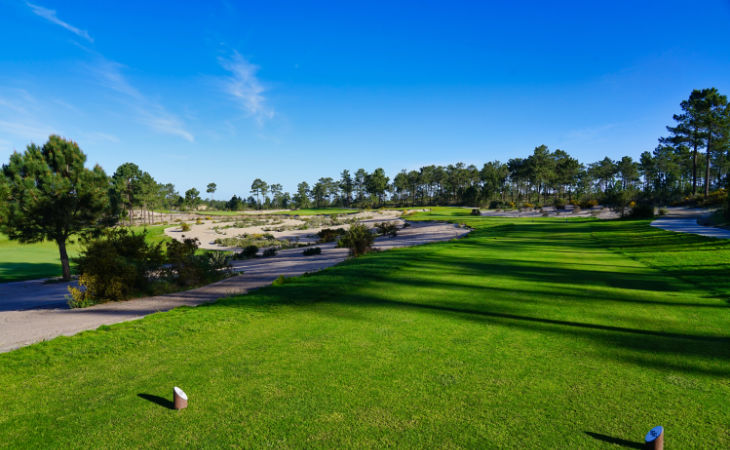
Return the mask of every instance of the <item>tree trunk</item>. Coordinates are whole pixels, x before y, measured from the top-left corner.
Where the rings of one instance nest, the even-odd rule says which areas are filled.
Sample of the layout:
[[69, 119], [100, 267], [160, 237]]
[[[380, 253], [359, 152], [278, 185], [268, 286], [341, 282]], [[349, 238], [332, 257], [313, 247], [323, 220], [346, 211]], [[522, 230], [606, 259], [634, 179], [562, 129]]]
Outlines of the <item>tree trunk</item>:
[[705, 186], [705, 192], [704, 194], [706, 198], [709, 195], [710, 181], [710, 166], [711, 146], [712, 144], [711, 139], [711, 135], [712, 131], [711, 129], [708, 137], [707, 148], [706, 159], [706, 163]]
[[693, 148], [693, 157], [692, 162], [693, 166], [692, 171], [692, 190], [693, 196], [696, 195], [697, 191], [697, 144], [695, 141]]
[[63, 280], [68, 281], [71, 279], [70, 267], [69, 260], [66, 248], [66, 243], [65, 239], [60, 238], [56, 240], [59, 249], [62, 266], [62, 276]]

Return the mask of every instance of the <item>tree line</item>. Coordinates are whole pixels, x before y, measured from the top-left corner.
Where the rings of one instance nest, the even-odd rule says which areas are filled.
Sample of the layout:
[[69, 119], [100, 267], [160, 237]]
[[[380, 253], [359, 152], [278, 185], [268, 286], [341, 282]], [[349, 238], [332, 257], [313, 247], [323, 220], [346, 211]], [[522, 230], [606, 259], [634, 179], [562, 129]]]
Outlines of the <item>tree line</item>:
[[537, 146], [528, 157], [486, 162], [480, 167], [458, 163], [445, 166], [435, 165], [424, 166], [416, 170], [402, 170], [390, 179], [381, 167], [370, 173], [361, 168], [353, 174], [344, 169], [338, 178], [324, 177], [312, 185], [305, 181], [299, 183], [294, 194], [283, 192], [280, 184], [269, 184], [258, 178], [252, 183], [249, 198], [235, 196], [220, 206], [231, 211], [247, 208], [372, 207], [387, 205], [404, 206], [457, 205], [502, 207], [527, 203], [543, 205], [590, 199], [609, 205], [640, 201], [661, 204], [677, 202], [698, 195], [699, 187], [705, 197], [712, 191], [726, 187], [730, 170], [730, 109], [726, 96], [720, 94], [716, 88], [693, 90], [688, 99], [680, 103], [681, 112], [673, 116], [673, 123], [667, 126], [667, 135], [660, 137], [654, 150], [642, 152], [637, 162], [628, 155], [616, 160], [609, 158], [586, 164], [560, 149], [552, 151], [545, 145]]
[[[615, 161], [607, 157], [586, 165], [564, 151], [539, 145], [528, 157], [488, 162], [480, 168], [462, 163], [424, 166], [416, 170], [402, 170], [390, 179], [381, 167], [369, 173], [361, 168], [353, 173], [344, 169], [337, 179], [324, 176], [311, 185], [303, 180], [293, 194], [284, 191], [281, 184], [270, 184], [258, 178], [253, 181], [247, 199], [235, 195], [228, 201], [201, 198], [198, 190], [192, 187], [181, 196], [170, 183], [160, 183], [133, 163], [124, 163], [109, 177], [98, 164], [90, 169], [85, 166], [86, 156], [75, 142], [54, 135], [42, 146], [31, 143], [23, 153], [13, 152], [0, 177], [0, 231], [22, 242], [33, 242], [48, 239], [58, 243], [65, 278], [71, 277], [65, 243], [74, 235], [98, 233], [103, 227], [126, 220], [131, 224], [134, 214], [151, 224], [154, 220], [154, 211], [162, 209], [197, 209], [203, 202], [208, 207], [232, 210], [247, 208], [297, 208], [455, 205], [509, 207], [537, 204], [561, 206], [564, 202], [589, 199], [622, 208], [631, 201], [663, 204], [709, 195], [712, 190], [726, 187], [730, 170], [730, 109], [726, 96], [711, 88], [693, 91], [680, 105], [680, 109], [653, 151], [644, 151], [637, 162], [627, 155]], [[205, 190], [212, 197], [218, 186], [210, 182]]]

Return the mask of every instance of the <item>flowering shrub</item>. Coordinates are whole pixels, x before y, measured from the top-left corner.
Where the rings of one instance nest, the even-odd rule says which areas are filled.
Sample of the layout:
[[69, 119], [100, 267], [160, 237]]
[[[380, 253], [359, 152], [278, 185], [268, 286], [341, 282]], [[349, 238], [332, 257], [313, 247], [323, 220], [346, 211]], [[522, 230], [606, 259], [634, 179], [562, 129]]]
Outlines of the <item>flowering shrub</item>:
[[589, 209], [598, 205], [598, 201], [595, 199], [585, 199], [580, 202], [579, 206], [583, 209]]

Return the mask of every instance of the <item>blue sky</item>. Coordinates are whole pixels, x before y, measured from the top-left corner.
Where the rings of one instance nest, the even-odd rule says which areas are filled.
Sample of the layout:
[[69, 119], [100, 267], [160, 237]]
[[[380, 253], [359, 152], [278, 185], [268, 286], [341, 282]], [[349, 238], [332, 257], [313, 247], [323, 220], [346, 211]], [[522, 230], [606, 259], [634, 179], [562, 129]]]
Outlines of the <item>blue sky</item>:
[[0, 1], [0, 162], [32, 141], [42, 144], [51, 132], [77, 140], [93, 164], [98, 162], [111, 174], [120, 163], [134, 161], [162, 182], [172, 182], [182, 191], [216, 181], [220, 198], [247, 193], [255, 176], [294, 191], [297, 182], [327, 176], [337, 177], [342, 169], [383, 167], [392, 177], [400, 168], [414, 169], [426, 164], [475, 163], [526, 155], [540, 143], [567, 151], [584, 162], [638, 154], [652, 149], [681, 102], [694, 88], [715, 87], [730, 95], [730, 1], [686, 2], [544, 2], [305, 2], [240, 2], [230, 1], [188, 2]]

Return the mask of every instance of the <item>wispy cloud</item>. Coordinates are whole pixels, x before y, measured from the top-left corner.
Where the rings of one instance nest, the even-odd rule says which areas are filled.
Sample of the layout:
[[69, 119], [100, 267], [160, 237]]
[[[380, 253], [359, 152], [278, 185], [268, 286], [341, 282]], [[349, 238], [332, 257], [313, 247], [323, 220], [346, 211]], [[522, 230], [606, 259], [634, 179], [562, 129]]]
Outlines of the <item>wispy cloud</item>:
[[130, 83], [122, 72], [123, 65], [102, 58], [93, 68], [104, 86], [122, 95], [123, 100], [136, 114], [139, 121], [156, 131], [180, 137], [190, 142], [194, 142], [194, 136], [185, 129], [185, 125], [181, 119], [168, 111], [160, 104], [150, 99]]
[[57, 132], [54, 128], [46, 125], [41, 125], [27, 121], [18, 122], [18, 121], [4, 120], [0, 119], [0, 131], [7, 134], [15, 136], [24, 140], [40, 142], [40, 140], [47, 138], [51, 134]]
[[247, 114], [249, 117], [253, 117], [260, 126], [267, 120], [273, 118], [275, 114], [274, 110], [268, 106], [264, 95], [265, 89], [256, 75], [259, 67], [251, 63], [241, 56], [238, 52], [234, 52], [230, 58], [219, 58], [219, 62], [224, 69], [230, 72], [230, 76], [224, 78], [222, 85], [225, 92], [230, 95]]
[[115, 143], [119, 143], [120, 139], [115, 135], [107, 133], [94, 131], [90, 132], [84, 132], [81, 136], [82, 140], [86, 143], [97, 143], [104, 142]]
[[28, 2], [26, 2], [27, 6], [30, 7], [33, 13], [49, 21], [50, 22], [60, 26], [69, 31], [90, 42], [94, 41], [87, 31], [78, 28], [58, 18], [55, 10], [47, 8]]

